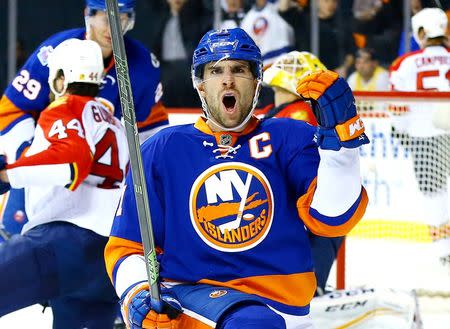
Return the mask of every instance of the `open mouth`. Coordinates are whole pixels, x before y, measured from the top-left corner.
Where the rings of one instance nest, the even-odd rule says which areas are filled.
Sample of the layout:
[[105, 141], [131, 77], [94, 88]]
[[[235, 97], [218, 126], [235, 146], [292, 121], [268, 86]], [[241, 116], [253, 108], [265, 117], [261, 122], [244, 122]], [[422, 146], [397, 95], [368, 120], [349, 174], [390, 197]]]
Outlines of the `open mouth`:
[[226, 111], [231, 112], [235, 109], [236, 101], [236, 100], [235, 96], [231, 95], [225, 95], [222, 101], [226, 110]]

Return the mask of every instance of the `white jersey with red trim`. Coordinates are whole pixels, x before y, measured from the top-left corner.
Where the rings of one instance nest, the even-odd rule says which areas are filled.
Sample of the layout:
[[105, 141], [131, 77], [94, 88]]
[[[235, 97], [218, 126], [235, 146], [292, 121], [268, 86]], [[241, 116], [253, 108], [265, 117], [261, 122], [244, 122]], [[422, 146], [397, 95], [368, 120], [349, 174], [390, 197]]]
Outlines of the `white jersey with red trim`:
[[[390, 69], [390, 79], [391, 89], [398, 91], [450, 91], [450, 50], [442, 46], [431, 46], [423, 49], [406, 54], [394, 61]], [[446, 113], [448, 109], [440, 104], [429, 103], [425, 109], [423, 105], [407, 105], [404, 113], [395, 113], [394, 120], [395, 128], [399, 131], [408, 133], [411, 137], [431, 137], [446, 134], [446, 131], [436, 124], [441, 113]]]
[[60, 98], [51, 104], [41, 114], [37, 124], [34, 141], [25, 155], [7, 166], [7, 172], [12, 188], [25, 188], [26, 210], [29, 221], [24, 227], [24, 232], [40, 224], [55, 221], [67, 221], [105, 236], [109, 234], [124, 178], [128, 161], [128, 150], [123, 125], [111, 113], [92, 97], [70, 95]]
[[430, 46], [418, 51], [408, 53], [394, 61], [390, 69], [390, 81], [392, 89], [399, 91], [419, 91], [423, 90], [450, 91], [450, 50], [442, 46]]

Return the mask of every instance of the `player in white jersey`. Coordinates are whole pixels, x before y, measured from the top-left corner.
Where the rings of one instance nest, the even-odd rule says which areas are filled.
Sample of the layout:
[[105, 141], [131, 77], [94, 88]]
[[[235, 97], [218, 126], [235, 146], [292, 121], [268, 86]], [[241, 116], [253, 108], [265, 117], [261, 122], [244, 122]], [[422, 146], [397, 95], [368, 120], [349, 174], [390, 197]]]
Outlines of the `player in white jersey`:
[[107, 276], [103, 260], [103, 252], [118, 202], [128, 162], [128, 152], [123, 125], [102, 104], [95, 100], [102, 80], [104, 67], [100, 46], [92, 40], [68, 39], [57, 46], [49, 57], [49, 85], [56, 99], [41, 114], [37, 122], [34, 140], [24, 156], [8, 165], [4, 155], [0, 156], [0, 192], [5, 193], [10, 188], [25, 188], [26, 208], [29, 219], [21, 235], [15, 235], [0, 246], [0, 316], [49, 299], [54, 318], [53, 328], [99, 328], [112, 328], [117, 312], [117, 297]]
[[261, 50], [264, 66], [271, 65], [279, 55], [287, 53], [293, 50], [295, 39], [293, 28], [278, 14], [278, 6], [268, 1], [256, 1], [254, 5], [247, 13], [241, 23], [240, 27], [246, 31], [252, 38]]
[[444, 46], [446, 27], [447, 29], [447, 17], [444, 11], [438, 8], [425, 8], [412, 17], [411, 21], [413, 29], [414, 37], [420, 46], [420, 50], [411, 52], [404, 55], [395, 60], [390, 69], [390, 82], [393, 90], [402, 91], [421, 91], [425, 90], [444, 91], [450, 91], [450, 50]]
[[[410, 151], [414, 162], [414, 168], [419, 190], [422, 192], [423, 200], [415, 200], [415, 202], [422, 202], [427, 222], [439, 230], [444, 229], [449, 222], [448, 201], [448, 176], [450, 172], [450, 158], [449, 109], [447, 105], [443, 107], [437, 104], [428, 104], [426, 109], [421, 106], [409, 106], [407, 112], [400, 115], [394, 112], [394, 135], [402, 135], [402, 145]], [[408, 53], [397, 59], [390, 68], [390, 81], [392, 89], [398, 91], [439, 91], [446, 92], [450, 91], [450, 49], [445, 47], [446, 33], [448, 20], [444, 11], [438, 8], [425, 8], [411, 18], [414, 37], [420, 46], [420, 50]], [[450, 238], [440, 240], [436, 245], [441, 260], [448, 264], [450, 247]], [[431, 151], [426, 154], [422, 153], [427, 149]]]

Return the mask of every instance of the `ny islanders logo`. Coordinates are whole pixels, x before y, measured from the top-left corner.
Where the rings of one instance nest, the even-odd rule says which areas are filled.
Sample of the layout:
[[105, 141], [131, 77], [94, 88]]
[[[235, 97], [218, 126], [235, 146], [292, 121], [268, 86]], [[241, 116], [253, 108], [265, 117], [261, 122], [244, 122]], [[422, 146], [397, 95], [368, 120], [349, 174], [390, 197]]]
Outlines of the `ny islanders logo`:
[[215, 249], [226, 252], [236, 252], [251, 249], [263, 241], [270, 229], [273, 219], [273, 194], [268, 181], [264, 174], [254, 167], [239, 162], [229, 162], [210, 167], [199, 176], [194, 183], [190, 195], [190, 215], [192, 223], [197, 233], [206, 244]]

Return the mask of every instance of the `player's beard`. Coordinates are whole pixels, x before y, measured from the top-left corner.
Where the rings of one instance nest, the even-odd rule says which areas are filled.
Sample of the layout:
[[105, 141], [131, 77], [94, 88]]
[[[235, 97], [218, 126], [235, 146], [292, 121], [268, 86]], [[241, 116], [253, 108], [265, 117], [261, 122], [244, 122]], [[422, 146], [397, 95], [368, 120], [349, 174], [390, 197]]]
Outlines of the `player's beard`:
[[230, 128], [237, 127], [246, 119], [252, 109], [252, 105], [253, 99], [245, 97], [237, 97], [235, 107], [236, 105], [236, 112], [230, 115], [225, 111], [221, 96], [207, 96], [205, 100], [208, 106], [209, 114], [215, 122], [226, 128]]

